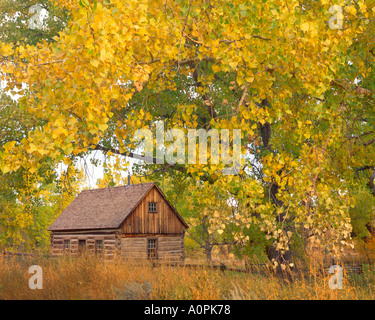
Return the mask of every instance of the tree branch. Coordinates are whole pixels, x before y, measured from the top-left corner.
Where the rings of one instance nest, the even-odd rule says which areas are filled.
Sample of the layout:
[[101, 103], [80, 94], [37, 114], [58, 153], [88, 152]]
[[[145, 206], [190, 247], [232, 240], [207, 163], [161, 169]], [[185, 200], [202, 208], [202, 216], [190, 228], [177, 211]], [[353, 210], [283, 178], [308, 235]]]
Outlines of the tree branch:
[[111, 152], [115, 154], [120, 155], [127, 157], [145, 161], [149, 163], [160, 163], [162, 162], [157, 160], [159, 159], [152, 157], [142, 156], [142, 155], [131, 152], [120, 152], [119, 150], [112, 148], [107, 148], [99, 145], [95, 145], [93, 149], [93, 150], [97, 150], [105, 152]]

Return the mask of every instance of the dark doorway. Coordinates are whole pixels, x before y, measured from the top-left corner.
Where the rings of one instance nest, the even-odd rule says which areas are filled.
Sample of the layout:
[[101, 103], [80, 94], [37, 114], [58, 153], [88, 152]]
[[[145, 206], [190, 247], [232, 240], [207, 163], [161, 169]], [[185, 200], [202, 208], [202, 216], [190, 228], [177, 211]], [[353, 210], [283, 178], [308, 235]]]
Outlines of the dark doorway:
[[79, 240], [79, 246], [78, 248], [79, 254], [84, 254], [86, 250], [86, 240]]

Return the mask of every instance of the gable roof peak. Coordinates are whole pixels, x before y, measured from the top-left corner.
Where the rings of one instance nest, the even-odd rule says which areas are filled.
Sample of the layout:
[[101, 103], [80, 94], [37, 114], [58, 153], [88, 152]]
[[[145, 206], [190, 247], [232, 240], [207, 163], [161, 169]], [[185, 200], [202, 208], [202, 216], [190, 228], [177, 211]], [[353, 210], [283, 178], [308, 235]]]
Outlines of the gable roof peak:
[[165, 200], [185, 226], [188, 227], [186, 223], [178, 213], [175, 208], [171, 205], [159, 187], [153, 182], [144, 183], [86, 190], [82, 190], [79, 194], [71, 203], [51, 225], [47, 230], [52, 231], [85, 230], [114, 229], [118, 229], [125, 220], [139, 204], [150, 190], [154, 187], [159, 191]]

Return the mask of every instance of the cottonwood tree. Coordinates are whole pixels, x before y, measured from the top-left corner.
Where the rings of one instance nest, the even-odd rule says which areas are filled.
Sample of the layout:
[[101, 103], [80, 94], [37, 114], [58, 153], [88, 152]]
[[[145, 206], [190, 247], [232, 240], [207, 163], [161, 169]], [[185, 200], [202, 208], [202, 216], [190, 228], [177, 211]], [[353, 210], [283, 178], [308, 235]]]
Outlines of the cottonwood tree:
[[[46, 229], [53, 220], [72, 198], [72, 188], [66, 188], [76, 184], [74, 176], [67, 184], [66, 177], [68, 172], [63, 176], [61, 182], [55, 169], [56, 161], [46, 157], [40, 161], [38, 170], [30, 170], [24, 167], [16, 172], [0, 172], [0, 248], [12, 250], [33, 250], [48, 249], [50, 239]], [[58, 9], [49, 1], [38, 1], [28, 0], [24, 1], [4, 0], [0, 2], [0, 40], [6, 43], [16, 43], [26, 45], [32, 45], [46, 41], [51, 42], [53, 37], [67, 25], [69, 11]], [[4, 150], [6, 144], [15, 142], [19, 143], [28, 136], [28, 132], [43, 125], [44, 119], [31, 114], [16, 101], [18, 90], [11, 92], [5, 88], [0, 87], [0, 149]], [[48, 12], [43, 21], [41, 29], [29, 24], [29, 20], [36, 16], [42, 8]], [[19, 155], [27, 162], [30, 155]], [[73, 170], [75, 176], [77, 171]]]
[[155, 129], [155, 120], [165, 120], [165, 128], [228, 129], [242, 129], [243, 150], [254, 150], [255, 157], [245, 157], [239, 174], [222, 176], [223, 163], [159, 165], [159, 170], [172, 168], [206, 184], [224, 187], [241, 201], [247, 209], [238, 214], [260, 225], [272, 244], [266, 252], [279, 273], [293, 264], [290, 248], [292, 235], [302, 228], [306, 237], [323, 234], [330, 230], [331, 238], [325, 245], [334, 253], [347, 244], [352, 230], [348, 211], [351, 201], [350, 187], [359, 182], [367, 183], [374, 167], [374, 110], [373, 106], [374, 76], [374, 10], [367, 1], [357, 1], [350, 5], [339, 3], [343, 10], [343, 29], [331, 29], [328, 23], [332, 16], [329, 1], [286, 1], [274, 0], [265, 2], [221, 1], [146, 1], [138, 0], [68, 1], [55, 1], [60, 9], [68, 11], [71, 17], [66, 28], [55, 37], [53, 43], [44, 42], [35, 46], [1, 43], [1, 71], [6, 77], [8, 89], [20, 88], [23, 82], [29, 85], [28, 93], [19, 102], [27, 111], [44, 120], [42, 125], [31, 130], [22, 141], [7, 142], [2, 152], [0, 169], [4, 172], [17, 171], [24, 167], [33, 170], [38, 168], [40, 159], [47, 157], [70, 164], [76, 158], [95, 150], [121, 156], [134, 157], [137, 143], [133, 138], [134, 131], [142, 128]]

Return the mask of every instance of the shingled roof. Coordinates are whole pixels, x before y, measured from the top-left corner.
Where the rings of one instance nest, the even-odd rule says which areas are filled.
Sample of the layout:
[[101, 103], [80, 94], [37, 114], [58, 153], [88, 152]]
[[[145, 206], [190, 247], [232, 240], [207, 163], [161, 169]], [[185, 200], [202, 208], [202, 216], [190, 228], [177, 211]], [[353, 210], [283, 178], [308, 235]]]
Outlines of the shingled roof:
[[[88, 190], [82, 191], [64, 211], [60, 215], [47, 230], [52, 231], [77, 230], [108, 229], [112, 229], [119, 228], [122, 223], [126, 218], [137, 206], [152, 187], [156, 186], [163, 196], [164, 196], [160, 189], [153, 183], [144, 183], [125, 186]], [[176, 210], [171, 206], [184, 225], [186, 224]]]

